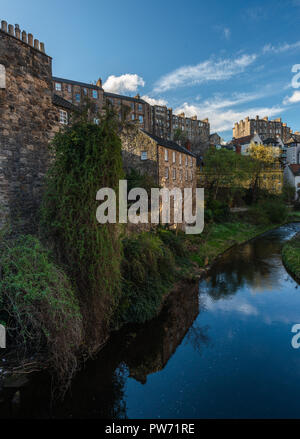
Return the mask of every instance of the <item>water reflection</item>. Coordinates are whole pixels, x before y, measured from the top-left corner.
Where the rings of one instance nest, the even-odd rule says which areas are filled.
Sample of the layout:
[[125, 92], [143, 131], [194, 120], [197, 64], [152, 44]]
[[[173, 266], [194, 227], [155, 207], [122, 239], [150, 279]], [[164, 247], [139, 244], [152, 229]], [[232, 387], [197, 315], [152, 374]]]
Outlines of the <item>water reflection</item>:
[[[15, 407], [11, 402], [16, 389], [5, 389], [0, 400], [0, 417], [8, 417], [12, 416], [45, 418], [49, 417], [102, 418], [126, 418], [126, 401], [124, 397], [124, 386], [126, 379], [130, 377], [141, 383], [145, 384], [149, 375], [163, 369], [182, 341], [199, 313], [199, 299], [197, 286], [192, 285], [188, 288], [179, 290], [168, 298], [159, 316], [150, 322], [142, 326], [133, 326], [113, 335], [109, 344], [103, 349], [95, 360], [88, 362], [85, 369], [78, 374], [63, 402], [53, 404], [49, 397], [51, 393], [51, 384], [47, 376], [42, 375], [34, 378], [30, 384], [20, 389], [20, 407]], [[188, 334], [188, 338], [196, 350], [201, 351], [201, 346], [208, 343], [207, 328], [196, 327]]]
[[300, 291], [297, 284], [288, 274], [281, 263], [280, 251], [282, 244], [300, 229], [300, 224], [282, 227], [242, 246], [232, 249], [223, 256], [197, 287], [184, 287], [169, 297], [159, 317], [142, 326], [133, 326], [113, 335], [111, 340], [94, 361], [89, 361], [75, 379], [69, 392], [63, 402], [51, 404], [51, 385], [47, 376], [37, 376], [26, 386], [20, 389], [20, 399], [17, 407], [11, 403], [17, 388], [6, 388], [0, 395], [0, 417], [77, 418], [192, 418], [299, 417], [297, 406], [300, 389], [299, 370], [300, 352], [291, 348], [291, 324], [300, 322]]

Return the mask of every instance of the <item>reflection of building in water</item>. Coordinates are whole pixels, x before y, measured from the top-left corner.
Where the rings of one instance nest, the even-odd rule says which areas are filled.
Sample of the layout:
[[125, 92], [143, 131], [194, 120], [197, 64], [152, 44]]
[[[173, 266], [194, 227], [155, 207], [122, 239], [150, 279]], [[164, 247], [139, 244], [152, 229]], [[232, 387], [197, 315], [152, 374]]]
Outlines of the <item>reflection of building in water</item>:
[[141, 330], [138, 334], [135, 341], [129, 349], [125, 360], [130, 372], [130, 376], [144, 384], [147, 379], [147, 375], [163, 369], [180, 344], [199, 313], [198, 290], [198, 286], [191, 285], [190, 289], [179, 292], [171, 295], [168, 300], [164, 311], [158, 318], [152, 321]]

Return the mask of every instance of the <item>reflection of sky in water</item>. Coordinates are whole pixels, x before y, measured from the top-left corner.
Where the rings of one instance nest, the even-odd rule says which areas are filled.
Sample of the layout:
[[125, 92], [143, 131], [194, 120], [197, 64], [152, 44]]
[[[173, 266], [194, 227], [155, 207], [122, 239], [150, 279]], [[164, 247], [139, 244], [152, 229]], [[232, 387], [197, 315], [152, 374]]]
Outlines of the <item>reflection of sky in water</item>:
[[127, 380], [126, 387], [127, 416], [132, 417], [227, 417], [231, 418], [248, 417], [300, 417], [297, 407], [300, 388], [300, 351], [291, 348], [291, 325], [300, 321], [300, 289], [297, 284], [287, 273], [281, 264], [280, 253], [282, 242], [294, 234], [300, 225], [282, 228], [225, 255], [211, 271], [208, 278], [200, 282], [199, 291], [200, 313], [184, 339], [163, 369], [158, 372], [148, 375], [147, 383], [143, 386], [132, 379]]

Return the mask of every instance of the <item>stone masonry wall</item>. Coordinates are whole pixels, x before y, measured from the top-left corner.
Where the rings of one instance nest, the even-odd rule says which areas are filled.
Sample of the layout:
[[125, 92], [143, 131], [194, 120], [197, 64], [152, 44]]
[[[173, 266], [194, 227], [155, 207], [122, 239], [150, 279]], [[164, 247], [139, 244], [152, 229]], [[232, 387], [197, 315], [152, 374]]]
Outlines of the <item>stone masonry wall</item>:
[[[20, 38], [20, 31], [10, 26], [9, 33], [4, 30], [0, 30], [0, 65], [4, 66], [6, 79], [4, 88], [0, 89], [0, 228], [8, 221], [19, 230], [26, 232], [35, 230], [37, 219], [37, 211], [40, 204], [44, 177], [49, 163], [48, 144], [58, 121], [57, 110], [52, 104], [52, 59], [43, 53], [44, 47], [38, 43], [33, 44], [33, 38], [23, 32], [23, 42]], [[1, 28], [5, 30], [5, 21]]]

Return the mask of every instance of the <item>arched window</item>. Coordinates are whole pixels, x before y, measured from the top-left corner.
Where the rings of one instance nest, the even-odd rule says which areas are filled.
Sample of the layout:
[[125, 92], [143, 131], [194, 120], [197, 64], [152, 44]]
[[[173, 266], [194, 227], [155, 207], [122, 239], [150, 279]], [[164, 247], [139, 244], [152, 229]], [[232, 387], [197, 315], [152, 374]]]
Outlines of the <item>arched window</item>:
[[6, 75], [5, 66], [1, 64], [0, 65], [0, 89], [5, 89], [6, 87]]

